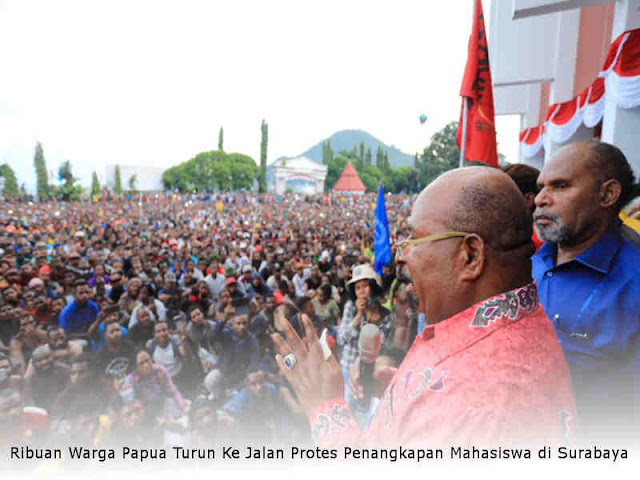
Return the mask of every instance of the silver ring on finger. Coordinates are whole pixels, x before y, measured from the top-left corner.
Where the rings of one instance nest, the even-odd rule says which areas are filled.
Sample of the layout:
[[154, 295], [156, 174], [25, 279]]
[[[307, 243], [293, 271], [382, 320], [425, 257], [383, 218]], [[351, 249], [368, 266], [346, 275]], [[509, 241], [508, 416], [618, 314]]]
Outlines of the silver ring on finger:
[[283, 362], [285, 366], [288, 370], [290, 370], [296, 365], [297, 361], [295, 356], [292, 352], [283, 357]]

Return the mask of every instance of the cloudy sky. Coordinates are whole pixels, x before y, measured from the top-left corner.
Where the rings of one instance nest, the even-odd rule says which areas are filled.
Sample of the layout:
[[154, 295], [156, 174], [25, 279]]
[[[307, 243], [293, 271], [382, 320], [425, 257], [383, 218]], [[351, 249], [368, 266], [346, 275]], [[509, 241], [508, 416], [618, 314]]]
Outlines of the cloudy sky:
[[[188, 159], [199, 152], [217, 148], [219, 127], [225, 127], [225, 149], [259, 158], [261, 119], [269, 122], [269, 163], [282, 155], [296, 155], [340, 129], [362, 129], [412, 155], [426, 146], [432, 134], [459, 116], [460, 100], [458, 96], [471, 24], [472, 0], [430, 1], [324, 0], [124, 1], [0, 0], [0, 163], [8, 162], [31, 191], [34, 185], [33, 153], [36, 140], [43, 144], [48, 169], [55, 170], [62, 161], [69, 158], [76, 174], [88, 187], [92, 170], [102, 173], [106, 164], [157, 166], [167, 168]], [[518, 119], [502, 118], [497, 121], [499, 149], [511, 161], [516, 161]], [[489, 0], [483, 1], [488, 28]], [[417, 118], [423, 113], [429, 117], [422, 127]]]

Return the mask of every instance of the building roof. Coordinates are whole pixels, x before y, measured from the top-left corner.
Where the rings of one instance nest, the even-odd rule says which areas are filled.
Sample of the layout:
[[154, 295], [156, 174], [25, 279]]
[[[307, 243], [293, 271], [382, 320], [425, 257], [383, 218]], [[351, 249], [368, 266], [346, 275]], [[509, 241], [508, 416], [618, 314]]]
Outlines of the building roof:
[[334, 185], [332, 190], [335, 192], [363, 192], [367, 190], [364, 184], [363, 184], [351, 162], [348, 162], [341, 174], [341, 175]]
[[309, 170], [321, 172], [327, 172], [327, 166], [318, 163], [306, 157], [297, 157], [295, 158], [283, 158], [279, 159], [271, 164], [267, 167], [268, 169], [276, 167], [293, 169], [296, 170]]

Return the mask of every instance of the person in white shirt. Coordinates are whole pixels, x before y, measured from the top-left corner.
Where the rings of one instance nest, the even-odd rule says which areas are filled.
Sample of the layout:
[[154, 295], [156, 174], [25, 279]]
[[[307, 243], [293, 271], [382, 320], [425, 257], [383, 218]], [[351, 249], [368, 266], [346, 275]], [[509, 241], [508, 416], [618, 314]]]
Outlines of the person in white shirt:
[[209, 268], [209, 273], [204, 279], [209, 289], [212, 298], [217, 301], [221, 292], [225, 289], [226, 285], [226, 278], [224, 274], [219, 271], [219, 263], [218, 259], [214, 258], [210, 263]]
[[296, 272], [292, 279], [292, 283], [294, 284], [296, 297], [299, 298], [305, 296], [305, 280], [309, 277], [308, 270], [305, 270], [304, 265], [300, 261], [294, 265]]

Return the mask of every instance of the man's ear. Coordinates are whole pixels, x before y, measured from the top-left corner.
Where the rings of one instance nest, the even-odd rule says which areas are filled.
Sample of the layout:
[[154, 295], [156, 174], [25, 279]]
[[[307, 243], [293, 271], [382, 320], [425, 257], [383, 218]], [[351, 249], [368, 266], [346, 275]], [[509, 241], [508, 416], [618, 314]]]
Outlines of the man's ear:
[[616, 203], [620, 197], [622, 188], [618, 180], [611, 179], [602, 183], [600, 190], [600, 207], [604, 208], [608, 208], [616, 204]]
[[461, 274], [461, 280], [471, 281], [475, 280], [483, 273], [485, 262], [485, 250], [486, 246], [484, 240], [479, 236], [475, 234], [471, 234], [464, 238], [461, 244], [461, 259], [463, 263]]

